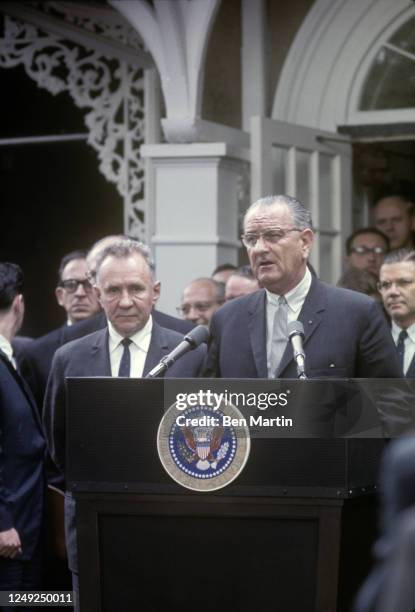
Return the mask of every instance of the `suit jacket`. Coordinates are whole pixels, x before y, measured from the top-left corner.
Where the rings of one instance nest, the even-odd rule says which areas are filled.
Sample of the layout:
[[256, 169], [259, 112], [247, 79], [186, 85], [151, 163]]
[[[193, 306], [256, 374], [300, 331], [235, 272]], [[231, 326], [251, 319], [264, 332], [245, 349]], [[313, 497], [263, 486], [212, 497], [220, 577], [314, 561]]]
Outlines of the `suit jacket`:
[[[64, 344], [72, 340], [77, 339], [98, 330], [106, 327], [107, 321], [104, 312], [101, 312], [97, 314], [71, 326], [67, 326], [63, 333], [61, 344]], [[178, 332], [184, 334], [188, 333], [194, 326], [193, 324], [188, 321], [176, 318], [153, 309], [152, 314], [153, 320], [161, 326]]]
[[[111, 376], [111, 370], [108, 346], [108, 330], [106, 328], [64, 345], [55, 354], [45, 396], [43, 419], [50, 452], [57, 466], [64, 472], [65, 468], [65, 378], [81, 376]], [[153, 321], [153, 326], [150, 344], [143, 372], [143, 377], [166, 355], [182, 340], [182, 335], [169, 329], [163, 328]], [[166, 372], [165, 376], [175, 378], [193, 378], [199, 376], [206, 353], [206, 346], [202, 345], [193, 351], [189, 352], [180, 359]], [[66, 534], [69, 568], [77, 573], [76, 539], [75, 532], [75, 511], [73, 499], [67, 494], [65, 501], [65, 518]]]
[[[59, 347], [71, 341], [85, 336], [100, 329], [105, 328], [107, 324], [105, 314], [101, 312], [71, 326], [66, 324], [37, 339], [25, 348], [24, 354], [19, 361], [20, 370], [31, 388], [40, 412], [42, 409], [46, 386], [51, 367], [54, 354]], [[155, 321], [163, 327], [177, 331], [183, 334], [188, 333], [194, 326], [189, 322], [154, 310], [152, 314]]]
[[405, 375], [406, 378], [415, 378], [415, 354]]
[[[311, 285], [298, 318], [303, 324], [305, 333], [304, 348], [306, 355], [306, 372], [309, 378], [324, 377], [381, 377], [401, 377], [395, 347], [386, 323], [377, 303], [363, 294], [330, 286], [313, 277]], [[232, 378], [267, 378], [266, 331], [266, 293], [264, 289], [231, 301], [220, 308], [213, 316], [210, 327], [211, 333], [205, 376]], [[296, 378], [297, 374], [291, 346], [288, 342], [277, 372], [277, 378]]]
[[31, 344], [34, 340], [33, 338], [25, 336], [15, 336], [11, 342], [13, 350], [13, 354], [15, 358], [18, 366], [24, 358], [25, 353], [27, 349]]
[[48, 377], [50, 372], [50, 368], [55, 351], [63, 344], [65, 331], [68, 327], [66, 324], [35, 340], [26, 346], [23, 354], [19, 360], [19, 368], [23, 376], [27, 382], [33, 394], [40, 413], [42, 409], [44, 394]]
[[27, 386], [11, 364], [4, 353], [0, 350], [0, 532], [14, 527], [19, 534], [22, 544], [22, 554], [19, 559], [30, 559], [41, 536], [41, 529], [43, 518], [45, 489], [44, 460], [46, 446], [38, 413], [35, 403]]
[[[64, 382], [66, 377], [101, 376], [111, 376], [111, 369], [108, 345], [108, 330], [105, 328], [79, 339], [66, 344], [58, 349], [54, 357], [45, 397], [43, 416], [43, 420], [51, 454], [57, 466], [63, 470], [65, 457], [64, 446], [65, 437], [64, 433], [65, 423], [65, 389]], [[182, 336], [176, 332], [161, 327], [153, 321], [153, 329], [148, 352], [143, 371], [144, 378], [150, 370], [182, 340]], [[164, 375], [171, 378], [191, 378], [198, 377], [201, 371], [207, 348], [203, 345], [181, 357]]]

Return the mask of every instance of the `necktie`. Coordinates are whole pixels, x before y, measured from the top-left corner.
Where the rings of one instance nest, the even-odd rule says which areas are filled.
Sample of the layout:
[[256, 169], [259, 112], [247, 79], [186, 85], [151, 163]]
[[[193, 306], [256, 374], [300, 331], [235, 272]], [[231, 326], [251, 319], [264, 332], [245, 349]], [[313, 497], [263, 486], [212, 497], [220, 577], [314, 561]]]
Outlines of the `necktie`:
[[130, 354], [130, 350], [129, 346], [132, 341], [128, 338], [124, 338], [120, 343], [124, 346], [122, 357], [120, 363], [118, 374], [119, 377], [130, 377], [130, 360], [131, 362]]
[[404, 364], [405, 344], [405, 340], [408, 336], [408, 334], [406, 330], [402, 330], [399, 335], [398, 338], [397, 348], [398, 356], [401, 367], [402, 373], [404, 373]]
[[280, 296], [278, 300], [278, 308], [275, 313], [273, 325], [272, 340], [270, 356], [270, 368], [269, 377], [274, 378], [286, 347], [287, 341], [287, 326], [288, 304], [284, 296]]

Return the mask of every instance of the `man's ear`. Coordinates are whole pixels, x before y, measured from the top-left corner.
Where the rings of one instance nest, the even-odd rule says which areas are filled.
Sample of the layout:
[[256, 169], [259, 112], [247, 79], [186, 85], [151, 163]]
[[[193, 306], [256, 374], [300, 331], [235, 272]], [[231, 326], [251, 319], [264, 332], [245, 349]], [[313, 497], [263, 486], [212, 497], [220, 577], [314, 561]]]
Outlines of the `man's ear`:
[[156, 281], [154, 285], [153, 286], [153, 306], [156, 304], [160, 296], [161, 289], [161, 285], [160, 281]]
[[63, 295], [64, 289], [61, 287], [57, 287], [55, 290], [55, 294], [57, 301], [60, 306], [64, 306], [63, 299], [64, 301]]
[[303, 253], [306, 259], [308, 257], [311, 249], [311, 247], [314, 241], [314, 233], [311, 229], [307, 228], [307, 229], [302, 230], [301, 234], [302, 246]]
[[25, 304], [24, 303], [24, 298], [22, 294], [17, 294], [13, 300], [12, 305], [13, 310], [17, 313], [24, 313]]
[[103, 307], [102, 300], [101, 302], [102, 293], [100, 288], [97, 284], [93, 284], [93, 289], [98, 300], [101, 306], [102, 307]]

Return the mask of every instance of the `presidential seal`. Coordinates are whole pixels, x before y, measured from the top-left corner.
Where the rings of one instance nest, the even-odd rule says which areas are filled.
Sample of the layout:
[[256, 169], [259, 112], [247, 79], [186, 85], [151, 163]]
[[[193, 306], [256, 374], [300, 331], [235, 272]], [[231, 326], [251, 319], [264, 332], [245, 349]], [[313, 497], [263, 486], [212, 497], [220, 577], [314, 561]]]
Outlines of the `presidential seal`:
[[171, 478], [184, 487], [196, 491], [215, 491], [228, 485], [241, 473], [249, 456], [250, 446], [249, 427], [239, 410], [233, 406], [225, 403], [216, 409], [206, 405], [198, 405], [179, 410], [175, 403], [167, 410], [160, 423], [157, 436], [157, 446], [161, 463]]

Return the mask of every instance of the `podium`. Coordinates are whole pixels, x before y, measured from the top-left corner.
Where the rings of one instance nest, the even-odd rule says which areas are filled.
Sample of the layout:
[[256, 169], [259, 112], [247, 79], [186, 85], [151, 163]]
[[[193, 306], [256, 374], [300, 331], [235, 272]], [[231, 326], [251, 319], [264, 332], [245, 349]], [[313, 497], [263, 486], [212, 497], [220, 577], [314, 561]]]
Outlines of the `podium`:
[[[370, 567], [370, 549], [376, 529], [375, 488], [379, 459], [385, 443], [378, 430], [377, 437], [365, 438], [355, 427], [357, 421], [355, 401], [343, 401], [341, 410], [337, 404], [332, 407], [333, 420], [346, 420], [354, 410], [351, 429], [356, 437], [308, 437], [253, 435], [249, 460], [239, 477], [228, 486], [215, 492], [195, 493], [176, 484], [165, 471], [158, 456], [156, 442], [158, 426], [176, 391], [216, 387], [241, 390], [287, 389], [317, 403], [322, 392], [327, 403], [327, 385], [332, 385], [344, 400], [345, 381], [178, 380], [174, 381], [106, 378], [75, 378], [67, 380], [67, 486], [76, 499], [81, 612], [156, 611], [174, 609], [304, 612], [348, 611], [353, 596]], [[330, 426], [332, 433], [339, 427], [338, 423]], [[375, 410], [369, 420], [374, 426]]]

